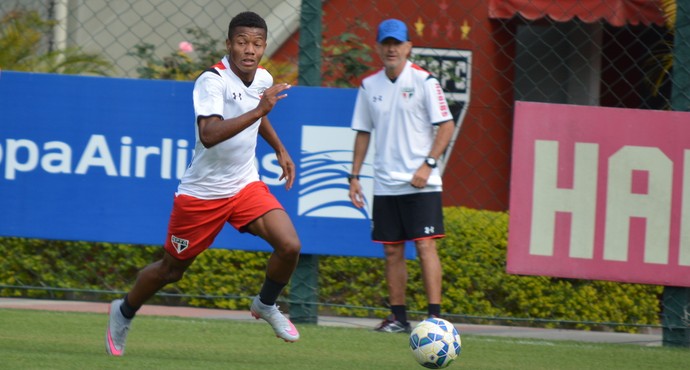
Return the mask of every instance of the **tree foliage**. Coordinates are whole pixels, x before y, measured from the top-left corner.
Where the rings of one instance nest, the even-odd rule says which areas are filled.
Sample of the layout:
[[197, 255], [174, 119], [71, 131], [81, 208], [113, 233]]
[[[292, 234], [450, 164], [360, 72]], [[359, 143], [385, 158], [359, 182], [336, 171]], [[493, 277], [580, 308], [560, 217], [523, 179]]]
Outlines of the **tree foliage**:
[[7, 13], [0, 21], [0, 68], [7, 70], [69, 74], [86, 74], [106, 76], [112, 69], [111, 63], [98, 54], [87, 53], [78, 47], [69, 47], [59, 50], [52, 50], [48, 46], [50, 33], [56, 22], [42, 19], [37, 11], [15, 10]]
[[[190, 35], [192, 50], [186, 51], [180, 48], [161, 58], [156, 52], [156, 46], [148, 43], [135, 44], [134, 51], [127, 54], [141, 60], [144, 64], [136, 69], [140, 78], [188, 81], [194, 80], [202, 72], [222, 59], [226, 52], [221, 46], [223, 41], [212, 38], [205, 30], [199, 28], [189, 28], [185, 31]], [[265, 58], [259, 63], [270, 72], [276, 82], [285, 82], [294, 84], [296, 81], [297, 67], [289, 63], [269, 60]]]

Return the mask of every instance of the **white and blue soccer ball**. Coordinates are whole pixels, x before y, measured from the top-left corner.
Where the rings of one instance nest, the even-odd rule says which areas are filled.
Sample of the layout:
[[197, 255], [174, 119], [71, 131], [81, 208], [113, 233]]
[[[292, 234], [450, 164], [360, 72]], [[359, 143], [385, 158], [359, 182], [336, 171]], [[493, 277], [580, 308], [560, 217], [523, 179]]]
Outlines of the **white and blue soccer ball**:
[[461, 353], [461, 337], [453, 324], [446, 320], [438, 318], [428, 318], [417, 325], [411, 332], [410, 337], [409, 344], [413, 354], [418, 363], [427, 368], [436, 369], [444, 368], [451, 364]]

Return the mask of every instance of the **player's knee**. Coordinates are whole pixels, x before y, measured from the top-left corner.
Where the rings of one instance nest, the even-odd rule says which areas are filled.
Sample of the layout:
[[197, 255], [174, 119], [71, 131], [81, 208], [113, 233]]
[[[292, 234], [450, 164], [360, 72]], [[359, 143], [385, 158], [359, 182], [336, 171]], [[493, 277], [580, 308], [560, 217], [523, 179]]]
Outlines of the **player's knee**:
[[404, 248], [393, 245], [386, 244], [385, 246], [384, 244], [384, 256], [388, 259], [395, 259], [400, 258], [405, 255], [404, 254]]
[[157, 271], [157, 278], [161, 283], [166, 284], [174, 283], [182, 279], [184, 275], [186, 269], [174, 266], [163, 264], [161, 266]]
[[283, 258], [288, 259], [297, 259], [300, 253], [301, 249], [301, 244], [298, 238], [290, 238], [283, 241], [277, 249], [277, 253]]
[[173, 269], [175, 270], [170, 270], [166, 275], [166, 279], [167, 283], [174, 283], [179, 281], [183, 278], [185, 270]]

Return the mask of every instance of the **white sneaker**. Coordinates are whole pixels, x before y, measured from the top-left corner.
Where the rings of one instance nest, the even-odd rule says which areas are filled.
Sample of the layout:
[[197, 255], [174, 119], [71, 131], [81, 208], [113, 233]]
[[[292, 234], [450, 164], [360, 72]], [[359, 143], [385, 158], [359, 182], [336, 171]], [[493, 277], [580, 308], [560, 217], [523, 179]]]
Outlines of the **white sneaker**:
[[123, 356], [125, 348], [126, 339], [132, 320], [124, 317], [119, 309], [124, 299], [119, 299], [111, 302], [109, 309], [109, 317], [106, 335], [106, 339], [105, 343], [106, 351], [109, 355], [118, 356]]
[[297, 330], [290, 320], [283, 315], [275, 304], [270, 306], [262, 303], [257, 295], [254, 299], [250, 309], [252, 316], [256, 319], [260, 318], [268, 322], [272, 327], [277, 337], [281, 338], [287, 342], [296, 342], [299, 338], [299, 334]]

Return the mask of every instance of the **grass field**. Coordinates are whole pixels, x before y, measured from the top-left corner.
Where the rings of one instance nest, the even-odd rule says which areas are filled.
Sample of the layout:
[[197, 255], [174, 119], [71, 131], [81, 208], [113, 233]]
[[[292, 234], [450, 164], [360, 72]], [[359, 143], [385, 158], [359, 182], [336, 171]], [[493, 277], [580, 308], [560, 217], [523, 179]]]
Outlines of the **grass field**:
[[[104, 348], [104, 333], [107, 317], [102, 314], [0, 309], [0, 369], [281, 369], [325, 369], [329, 370], [422, 369], [413, 359], [407, 345], [407, 336], [378, 333], [363, 329], [299, 325], [302, 338], [298, 343], [286, 343], [274, 337], [272, 330], [263, 321], [245, 322], [226, 320], [141, 316], [136, 319], [130, 332], [125, 357], [119, 358], [106, 356]], [[526, 340], [464, 335], [461, 357], [448, 369], [523, 369], [527, 370], [554, 369], [626, 369], [690, 369], [690, 349], [677, 349], [631, 345], [611, 345], [563, 341]]]

